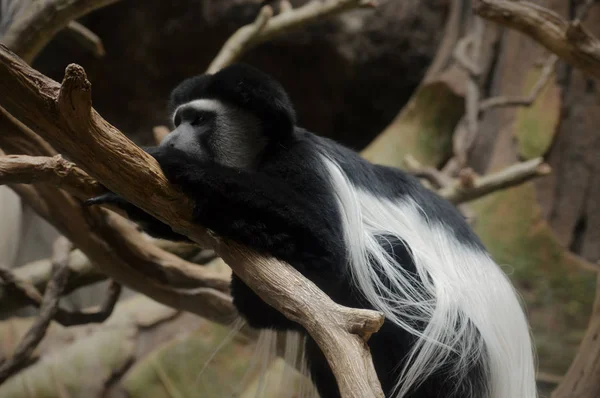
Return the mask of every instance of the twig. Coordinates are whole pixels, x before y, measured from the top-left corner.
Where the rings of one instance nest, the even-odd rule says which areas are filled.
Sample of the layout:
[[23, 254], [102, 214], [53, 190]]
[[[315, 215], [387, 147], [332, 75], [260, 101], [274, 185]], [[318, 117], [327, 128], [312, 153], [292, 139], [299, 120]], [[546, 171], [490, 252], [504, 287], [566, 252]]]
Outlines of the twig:
[[85, 198], [104, 192], [105, 188], [83, 171], [70, 162], [64, 159], [60, 154], [53, 157], [41, 157], [21, 155], [10, 155], [8, 156], [0, 156], [0, 185], [21, 183], [26, 184], [32, 184], [40, 182], [50, 183], [60, 188], [64, 188], [69, 192], [78, 197]]
[[449, 185], [453, 183], [453, 179], [433, 167], [426, 167], [420, 164], [412, 155], [405, 156], [405, 163], [407, 167], [407, 171], [411, 174], [418, 178], [422, 178], [431, 183], [434, 189], [439, 189]]
[[98, 58], [103, 58], [106, 54], [104, 46], [101, 39], [93, 32], [83, 25], [75, 21], [72, 21], [67, 24], [66, 30], [72, 37], [86, 49], [89, 50], [92, 54]]
[[[121, 292], [121, 285], [111, 280], [108, 291], [107, 297], [101, 306], [100, 310], [92, 312], [80, 311], [70, 311], [57, 307], [54, 311], [54, 319], [63, 326], [70, 326], [89, 323], [97, 323], [102, 322], [108, 318], [112, 312]], [[0, 278], [5, 286], [21, 296], [31, 305], [41, 308], [44, 306], [42, 296], [35, 286], [31, 282], [18, 278], [9, 270], [0, 268]], [[71, 270], [69, 263], [69, 257], [63, 262], [67, 270], [63, 271], [65, 280], [60, 289], [61, 294], [67, 293], [66, 288], [70, 278]], [[51, 286], [51, 279], [48, 283], [46, 290]], [[52, 278], [55, 273], [53, 269]], [[53, 260], [53, 268], [55, 264]]]
[[456, 49], [455, 43], [459, 40], [459, 36], [463, 25], [462, 22], [463, 21], [462, 16], [465, 15], [464, 10], [464, 2], [467, 0], [450, 0], [450, 7], [441, 41], [439, 45], [434, 58], [429, 67], [423, 80], [424, 83], [428, 82], [438, 77], [442, 70], [447, 67], [447, 65], [451, 58], [454, 58], [454, 53]]
[[483, 18], [517, 30], [527, 35], [572, 65], [596, 77], [600, 77], [600, 41], [583, 28], [579, 20], [569, 22], [562, 19], [559, 15], [548, 9], [524, 0], [476, 0], [474, 4], [474, 11]]
[[71, 248], [70, 242], [60, 237], [54, 245], [53, 262], [53, 276], [49, 283], [43, 298], [40, 309], [40, 313], [31, 327], [20, 342], [14, 352], [13, 356], [0, 365], [0, 384], [16, 372], [21, 369], [44, 336], [51, 321], [57, 312], [59, 300], [67, 281], [69, 270], [67, 265], [69, 252]]
[[577, 15], [576, 19], [578, 20], [582, 20], [586, 18], [589, 12], [594, 5], [598, 4], [598, 0], [585, 0], [585, 2], [581, 5], [579, 7], [577, 11]]
[[459, 40], [455, 47], [453, 54], [454, 58], [461, 66], [464, 69], [472, 76], [476, 77], [481, 74], [481, 70], [478, 64], [474, 60], [469, 57], [468, 52], [469, 47], [473, 45], [474, 39], [474, 33], [473, 33], [466, 36]]
[[17, 277], [9, 270], [4, 268], [0, 268], [0, 278], [2, 281], [1, 287], [13, 290], [23, 298], [28, 304], [32, 304], [38, 306], [42, 303], [43, 298], [37, 288], [30, 283]]
[[0, 44], [0, 88], [4, 95], [0, 96], [0, 105], [28, 125], [37, 127], [48, 141], [108, 188], [159, 220], [169, 225], [177, 232], [185, 235], [205, 248], [213, 248], [243, 281], [249, 286], [267, 303], [290, 319], [302, 325], [317, 343], [328, 360], [339, 386], [342, 397], [363, 398], [384, 397], [365, 341], [380, 328], [383, 322], [383, 315], [375, 311], [349, 308], [335, 303], [313, 283], [288, 264], [258, 255], [248, 248], [215, 236], [192, 222], [193, 202], [168, 183], [155, 159], [143, 151], [107, 122], [91, 106], [91, 86], [82, 67], [75, 65], [68, 65], [62, 86], [32, 69]]
[[[454, 57], [458, 62], [468, 73], [468, 79], [466, 85], [466, 114], [458, 123], [453, 136], [453, 152], [461, 168], [467, 164], [468, 152], [475, 141], [479, 127], [479, 103], [481, 95], [479, 87], [479, 80], [481, 72], [481, 68], [479, 62], [484, 31], [484, 26], [483, 21], [479, 18], [475, 18], [472, 32], [458, 42], [454, 53]], [[467, 47], [472, 46], [472, 52], [471, 56], [467, 56]]]
[[239, 29], [229, 38], [207, 69], [206, 73], [214, 73], [237, 60], [245, 53], [257, 45], [274, 37], [288, 32], [305, 25], [310, 22], [335, 15], [352, 8], [361, 7], [367, 7], [371, 8], [375, 6], [375, 0], [313, 0], [301, 7], [283, 12], [276, 16], [272, 17], [273, 11], [269, 5], [263, 6], [254, 22]]
[[112, 313], [121, 293], [122, 288], [120, 284], [112, 280], [108, 288], [108, 292], [99, 310], [90, 312], [82, 311], [70, 311], [64, 310], [57, 313], [55, 317], [56, 321], [65, 326], [69, 326], [93, 323], [100, 323], [105, 321]]
[[31, 6], [20, 14], [20, 18], [12, 23], [3, 38], [3, 43], [29, 63], [33, 60], [42, 48], [60, 31], [66, 27], [70, 22], [83, 16], [99, 8], [115, 3], [120, 0], [48, 0]]
[[543, 158], [537, 158], [525, 162], [519, 163], [509, 166], [502, 170], [491, 174], [479, 177], [469, 176], [467, 185], [464, 180], [456, 182], [451, 186], [441, 189], [438, 194], [455, 204], [461, 203], [476, 199], [495, 191], [508, 188], [522, 183], [533, 178], [546, 175], [551, 172], [550, 166], [543, 162]]
[[[41, 295], [39, 291], [44, 289], [51, 277], [51, 259], [42, 259], [18, 267], [11, 271], [0, 268], [0, 277], [6, 286], [0, 283], [0, 316], [4, 315], [24, 306], [41, 302]], [[79, 288], [99, 282], [107, 279], [107, 275], [100, 272], [80, 250], [76, 249], [71, 252], [69, 261], [70, 275], [69, 280], [63, 293], [67, 294]], [[178, 287], [203, 286], [202, 282], [197, 279], [199, 275], [180, 271], [178, 273], [179, 265], [177, 261], [163, 261], [163, 257], [157, 257], [165, 266], [165, 272], [169, 274], [168, 278], [174, 288]], [[178, 243], [162, 240], [152, 240], [152, 245], [184, 259], [195, 263], [204, 258], [196, 257], [200, 250], [196, 245]], [[228, 280], [224, 274], [222, 280], [226, 293]], [[130, 263], [136, 263], [138, 259], [132, 259]], [[15, 290], [20, 294], [11, 294]], [[31, 285], [36, 289], [28, 289]], [[155, 256], [152, 252], [146, 253]], [[206, 250], [201, 252], [213, 252]], [[196, 266], [195, 268], [203, 270]]]
[[481, 112], [486, 111], [493, 108], [502, 107], [531, 106], [549, 81], [556, 64], [559, 58], [555, 55], [550, 55], [545, 63], [540, 76], [538, 80], [527, 97], [507, 97], [501, 96], [489, 98], [481, 101], [479, 108]]
[[206, 73], [214, 73], [226, 66], [234, 62], [241, 57], [242, 53], [249, 47], [251, 42], [257, 38], [269, 20], [273, 15], [273, 8], [269, 5], [264, 5], [260, 10], [254, 22], [239, 29], [228, 39], [210, 65]]

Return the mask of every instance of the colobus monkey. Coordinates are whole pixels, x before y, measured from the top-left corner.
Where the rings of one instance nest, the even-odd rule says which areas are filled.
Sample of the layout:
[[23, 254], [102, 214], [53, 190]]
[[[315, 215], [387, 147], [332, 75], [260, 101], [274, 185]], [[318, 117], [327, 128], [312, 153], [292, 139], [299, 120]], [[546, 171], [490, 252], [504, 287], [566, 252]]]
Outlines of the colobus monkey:
[[[337, 302], [350, 307], [377, 309], [385, 314], [385, 324], [368, 341], [376, 370], [386, 397], [437, 398], [536, 398], [533, 351], [527, 321], [514, 289], [455, 207], [424, 187], [416, 179], [399, 170], [369, 163], [352, 150], [297, 126], [294, 108], [282, 86], [271, 77], [249, 66], [237, 64], [211, 75], [206, 74], [186, 79], [173, 90], [169, 103], [175, 129], [156, 147], [146, 149], [160, 165], [167, 178], [195, 201], [193, 221], [219, 234], [291, 264]], [[234, 274], [231, 284], [235, 306], [251, 326], [262, 329], [289, 330], [305, 333], [301, 326], [291, 321], [264, 302]], [[337, 384], [325, 358], [309, 335], [305, 347], [310, 374], [322, 398], [340, 397]], [[87, 204], [114, 203], [121, 206], [153, 236], [174, 240], [187, 239], [112, 193], [88, 200]]]

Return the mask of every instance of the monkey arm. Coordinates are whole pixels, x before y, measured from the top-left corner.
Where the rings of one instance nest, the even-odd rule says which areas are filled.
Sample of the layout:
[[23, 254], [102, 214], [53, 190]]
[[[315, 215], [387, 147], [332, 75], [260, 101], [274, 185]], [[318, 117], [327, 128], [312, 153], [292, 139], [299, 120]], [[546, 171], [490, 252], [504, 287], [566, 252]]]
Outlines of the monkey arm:
[[107, 193], [88, 199], [83, 204], [87, 206], [105, 204], [110, 204], [118, 207], [127, 213], [128, 218], [140, 225], [145, 232], [156, 238], [174, 241], [191, 241], [185, 236], [174, 232], [171, 227], [163, 223], [124, 199], [120, 196], [112, 192], [107, 192]]
[[[344, 261], [344, 251], [339, 223], [329, 225], [335, 217], [325, 217], [322, 210], [327, 208], [319, 198], [319, 192], [314, 192], [314, 196], [296, 192], [290, 188], [290, 184], [260, 172], [236, 169], [201, 160], [173, 148], [159, 147], [148, 151], [158, 162], [169, 181], [181, 188], [183, 192], [195, 201], [193, 221], [214, 231], [219, 235], [249, 246], [266, 255], [273, 256], [287, 262], [304, 274], [328, 294], [338, 297], [342, 281], [340, 266]], [[291, 321], [268, 305], [234, 274], [231, 285], [234, 304], [252, 327], [303, 330], [299, 325]]]
[[332, 225], [332, 217], [319, 217], [319, 193], [315, 191], [314, 196], [296, 192], [286, 183], [274, 177], [258, 172], [233, 168], [207, 161], [200, 160], [182, 151], [167, 147], [155, 147], [148, 151], [158, 162], [169, 181], [181, 188], [183, 192], [196, 201], [193, 216], [194, 221], [224, 237], [240, 242], [268, 255], [272, 255], [293, 265], [303, 272], [305, 267], [321, 266], [334, 267], [340, 260], [341, 241], [336, 242], [340, 232], [337, 225]]

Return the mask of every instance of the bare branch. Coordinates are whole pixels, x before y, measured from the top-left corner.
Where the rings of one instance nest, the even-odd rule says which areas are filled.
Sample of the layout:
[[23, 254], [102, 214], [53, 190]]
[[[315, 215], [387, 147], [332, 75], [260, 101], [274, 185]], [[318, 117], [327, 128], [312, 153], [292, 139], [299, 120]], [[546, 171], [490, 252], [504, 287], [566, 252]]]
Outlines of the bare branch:
[[[0, 315], [6, 314], [16, 309], [41, 301], [41, 295], [37, 292], [44, 290], [52, 274], [50, 259], [42, 259], [20, 266], [9, 272], [0, 268], [0, 278], [5, 280], [8, 287], [0, 284]], [[107, 275], [100, 272], [80, 250], [76, 249], [70, 253], [69, 266], [70, 270], [69, 277], [64, 293], [67, 294], [79, 288], [99, 282], [107, 279]], [[173, 287], [197, 287], [211, 285], [197, 279], [199, 275], [180, 271], [180, 261], [165, 261], [164, 257], [157, 257], [158, 261], [166, 265], [164, 269], [168, 279]], [[196, 262], [205, 259], [199, 258], [202, 253], [213, 251], [202, 251], [198, 253], [200, 249], [196, 245], [178, 243], [162, 240], [152, 240], [152, 245], [189, 261]], [[227, 292], [228, 278], [224, 274], [221, 278], [222, 284], [212, 284], [213, 288], [217, 287], [219, 291]], [[14, 294], [7, 288], [11, 286], [22, 293]], [[137, 259], [131, 259], [132, 264], [140, 261]], [[35, 289], [27, 289], [32, 285]], [[193, 267], [202, 270], [200, 267]]]
[[549, 82], [557, 62], [559, 58], [555, 55], [551, 55], [546, 61], [542, 70], [540, 77], [530, 92], [528, 96], [524, 97], [505, 97], [501, 96], [489, 98], [482, 100], [479, 107], [481, 112], [494, 108], [501, 107], [526, 106], [531, 106], [548, 82]]
[[[78, 246], [89, 259], [80, 259], [77, 263], [89, 271], [88, 262], [93, 262], [98, 271], [164, 304], [194, 313], [222, 324], [229, 324], [239, 316], [228, 293], [229, 276], [190, 264], [152, 244], [131, 222], [113, 213], [97, 209], [82, 209], [80, 204], [71, 195], [48, 184], [31, 185], [10, 185], [26, 203]], [[0, 108], [0, 145], [9, 153], [24, 153], [46, 156], [56, 155], [56, 151], [30, 129]], [[102, 279], [97, 273], [82, 271], [66, 288], [74, 288]], [[24, 304], [24, 300], [8, 294], [0, 288], [4, 310]], [[42, 289], [48, 279], [46, 268], [42, 265], [41, 274], [27, 275], [25, 279], [37, 279], [36, 287]], [[251, 334], [250, 329], [246, 328], [242, 332]], [[205, 288], [212, 285], [216, 288]]]
[[60, 31], [66, 27], [71, 21], [81, 17], [99, 8], [115, 3], [120, 0], [49, 0], [33, 4], [23, 12], [19, 19], [12, 23], [3, 38], [3, 43], [25, 60], [30, 63], [44, 46]]
[[104, 57], [106, 53], [104, 46], [101, 39], [93, 32], [83, 25], [75, 21], [72, 21], [67, 24], [66, 30], [72, 37], [86, 49], [98, 58]]
[[432, 184], [434, 189], [439, 189], [452, 184], [454, 180], [433, 167], [426, 167], [420, 164], [412, 155], [405, 156], [405, 163], [407, 167], [407, 171], [411, 174], [418, 178], [424, 179]]
[[43, 338], [51, 321], [57, 312], [59, 300], [67, 281], [69, 269], [67, 265], [69, 252], [71, 248], [70, 241], [60, 238], [54, 243], [53, 264], [53, 276], [48, 285], [41, 304], [39, 316], [20, 342], [11, 358], [0, 364], [0, 384], [22, 368], [27, 362], [35, 348]]
[[[454, 53], [455, 58], [458, 62], [468, 73], [468, 79], [466, 85], [466, 115], [461, 118], [458, 123], [453, 136], [453, 152], [460, 167], [464, 167], [467, 163], [468, 153], [470, 149], [475, 141], [479, 127], [479, 104], [481, 95], [479, 87], [479, 79], [481, 72], [481, 68], [479, 64], [483, 36], [485, 31], [483, 21], [479, 18], [475, 18], [472, 32], [457, 43]], [[473, 48], [470, 57], [467, 53], [469, 47]]]
[[453, 54], [454, 58], [460, 65], [464, 69], [471, 75], [475, 77], [479, 76], [481, 72], [479, 65], [475, 61], [469, 57], [468, 52], [468, 48], [473, 44], [474, 40], [474, 34], [469, 34], [458, 41], [455, 47]]
[[28, 125], [37, 127], [48, 141], [106, 186], [146, 212], [172, 227], [175, 231], [186, 235], [205, 248], [211, 248], [227, 262], [236, 274], [266, 302], [292, 320], [301, 324], [315, 340], [325, 355], [336, 377], [342, 396], [366, 398], [383, 396], [365, 340], [383, 324], [383, 315], [375, 311], [346, 308], [334, 302], [314, 284], [289, 265], [271, 258], [265, 258], [240, 245], [215, 236], [190, 221], [193, 205], [188, 198], [168, 183], [155, 159], [139, 148], [106, 121], [91, 108], [90, 85], [81, 66], [71, 65], [67, 67], [62, 86], [30, 68], [0, 44], [0, 89], [6, 95], [0, 96], [0, 105]]
[[273, 10], [271, 6], [265, 4], [260, 10], [254, 22], [239, 29], [228, 39], [212, 62], [207, 70], [207, 73], [214, 73], [226, 66], [231, 64], [241, 57], [242, 53], [249, 47], [251, 42], [257, 38], [269, 20], [273, 15]]
[[375, 0], [326, 0], [322, 1], [311, 1], [303, 6], [296, 9], [289, 9], [272, 18], [273, 11], [271, 7], [267, 5], [262, 7], [255, 21], [251, 24], [241, 27], [229, 38], [207, 69], [207, 73], [214, 73], [237, 60], [245, 53], [257, 45], [274, 37], [288, 32], [319, 19], [332, 16], [356, 7], [375, 7]]
[[0, 156], [0, 185], [21, 183], [30, 184], [44, 182], [53, 184], [59, 188], [63, 188], [77, 197], [86, 198], [99, 193], [105, 192], [105, 188], [83, 171], [75, 166], [72, 162], [66, 161], [60, 154], [53, 157], [40, 157], [21, 155], [11, 155], [9, 156]]
[[455, 204], [461, 203], [476, 199], [498, 190], [505, 189], [522, 183], [533, 178], [546, 175], [551, 172], [550, 166], [543, 162], [543, 158], [537, 158], [524, 162], [515, 164], [507, 167], [495, 173], [479, 177], [475, 177], [470, 173], [452, 185], [442, 189], [438, 193], [443, 197]]
[[524, 0], [477, 0], [474, 4], [474, 10], [479, 16], [517, 30], [527, 35], [569, 63], [596, 77], [600, 77], [600, 41], [583, 28], [579, 20], [568, 22], [552, 11], [548, 9]]
[[1, 286], [5, 289], [9, 289], [20, 295], [25, 300], [27, 304], [38, 306], [41, 304], [43, 298], [37, 288], [28, 281], [15, 277], [13, 273], [9, 270], [4, 268], [0, 268], [0, 278], [2, 282]]

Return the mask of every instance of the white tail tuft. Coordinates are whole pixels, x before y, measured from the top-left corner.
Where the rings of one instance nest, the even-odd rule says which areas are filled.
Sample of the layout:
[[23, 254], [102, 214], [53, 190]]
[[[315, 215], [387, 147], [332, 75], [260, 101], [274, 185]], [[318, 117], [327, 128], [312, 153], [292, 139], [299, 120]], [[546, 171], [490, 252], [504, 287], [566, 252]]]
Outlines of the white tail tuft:
[[[478, 398], [537, 397], [535, 379], [533, 352], [528, 325], [516, 292], [506, 276], [489, 255], [477, 247], [460, 242], [446, 226], [434, 220], [430, 220], [416, 202], [408, 197], [395, 201], [378, 197], [353, 185], [336, 162], [324, 156], [324, 162], [329, 172], [340, 210], [353, 280], [369, 302], [384, 314], [387, 319], [420, 338], [401, 371], [396, 388], [396, 397], [401, 398], [439, 368], [450, 354], [458, 354], [459, 359], [454, 365], [453, 373], [458, 376], [464, 375], [474, 360], [485, 363], [487, 396]], [[415, 288], [414, 277], [396, 263], [377, 241], [377, 235], [395, 236], [410, 248], [419, 278], [424, 288]], [[413, 326], [415, 320], [426, 322], [425, 330], [419, 331]], [[390, 280], [385, 284], [380, 279], [377, 270]]]

